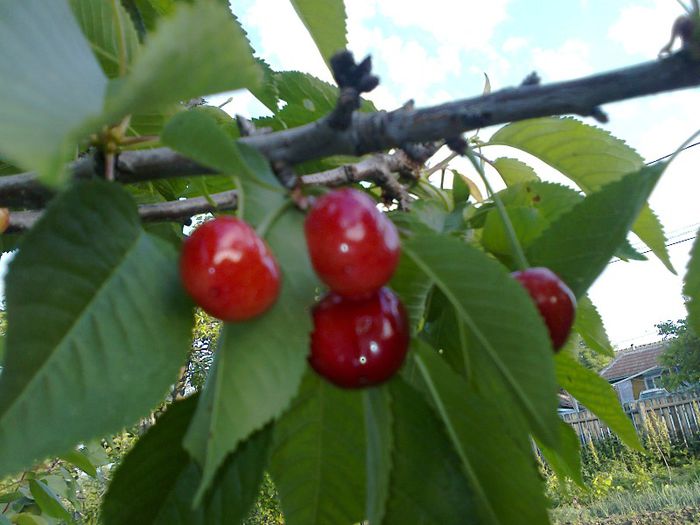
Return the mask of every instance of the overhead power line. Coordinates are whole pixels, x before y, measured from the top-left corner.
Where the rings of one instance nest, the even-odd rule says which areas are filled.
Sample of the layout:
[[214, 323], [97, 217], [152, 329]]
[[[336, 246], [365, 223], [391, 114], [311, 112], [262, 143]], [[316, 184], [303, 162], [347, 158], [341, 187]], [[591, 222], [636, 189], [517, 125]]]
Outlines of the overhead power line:
[[[697, 235], [693, 235], [693, 236], [673, 242], [666, 243], [665, 246], [668, 247], [672, 246], [686, 242], [696, 239]], [[646, 250], [641, 252], [638, 252], [643, 255], [652, 252], [651, 248]], [[618, 262], [622, 259], [617, 258], [612, 260], [607, 264], [611, 264], [617, 262]]]
[[[646, 163], [646, 165], [651, 165], [666, 159], [669, 158], [677, 153], [676, 151], [673, 152], [668, 154], [654, 160]], [[700, 145], [700, 141], [693, 143], [686, 146], [677, 151], [679, 152], [684, 151], [696, 146]]]

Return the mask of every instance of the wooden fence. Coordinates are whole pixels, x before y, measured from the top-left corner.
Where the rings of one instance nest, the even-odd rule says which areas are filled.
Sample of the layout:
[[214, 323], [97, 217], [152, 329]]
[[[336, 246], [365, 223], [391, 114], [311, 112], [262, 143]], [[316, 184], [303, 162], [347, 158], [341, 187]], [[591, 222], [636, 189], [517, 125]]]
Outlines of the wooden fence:
[[[695, 435], [700, 434], [700, 393], [679, 394], [628, 403], [623, 407], [625, 412], [631, 419], [638, 434], [643, 435], [649, 431], [650, 425], [656, 425], [660, 424], [666, 427], [668, 434], [671, 439], [687, 443]], [[610, 429], [593, 414], [587, 410], [562, 415], [563, 420], [572, 426], [582, 443], [586, 444], [591, 440], [595, 441], [612, 435]]]

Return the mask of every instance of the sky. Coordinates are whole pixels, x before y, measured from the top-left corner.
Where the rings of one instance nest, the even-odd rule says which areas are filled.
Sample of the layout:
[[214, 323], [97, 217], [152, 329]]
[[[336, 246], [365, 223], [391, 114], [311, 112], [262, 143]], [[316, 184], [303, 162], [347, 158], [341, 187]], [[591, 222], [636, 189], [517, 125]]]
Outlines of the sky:
[[[346, 0], [349, 47], [358, 58], [371, 53], [375, 73], [380, 76], [381, 85], [368, 96], [381, 109], [395, 109], [411, 98], [421, 107], [480, 94], [487, 73], [493, 90], [517, 85], [533, 70], [546, 82], [570, 79], [654, 59], [668, 39], [673, 22], [683, 11], [675, 0], [541, 0], [536, 3], [526, 0], [457, 1], [449, 0]], [[664, 225], [670, 243], [669, 252], [678, 275], [674, 275], [652, 256], [647, 262], [612, 262], [592, 287], [590, 294], [602, 315], [611, 340], [618, 349], [657, 340], [655, 322], [686, 317], [682, 296], [682, 281], [694, 237], [700, 225], [700, 209], [696, 201], [700, 193], [700, 145], [683, 153], [667, 170], [649, 201]], [[636, 149], [648, 162], [672, 152], [700, 127], [700, 90], [693, 89], [627, 101], [603, 107], [611, 119], [604, 127]], [[231, 7], [245, 28], [257, 53], [278, 70], [299, 69], [331, 82], [330, 74], [287, 0], [231, 0]], [[228, 112], [254, 116], [265, 113], [264, 108], [248, 95], [240, 94], [225, 108]], [[558, 173], [525, 154], [519, 154], [546, 180], [566, 182]], [[515, 156], [512, 150], [492, 148], [484, 152], [493, 158], [503, 154]], [[481, 135], [487, 139], [497, 128], [482, 130]], [[499, 178], [491, 173], [492, 185], [499, 187]], [[636, 238], [630, 237], [636, 247], [642, 246]]]
[[[459, 0], [346, 0], [349, 47], [358, 58], [371, 53], [375, 72], [382, 84], [368, 96], [379, 109], [395, 109], [411, 98], [421, 107], [481, 94], [487, 73], [493, 90], [518, 85], [532, 70], [537, 72], [545, 83], [578, 77], [655, 59], [660, 48], [668, 41], [673, 20], [683, 12], [676, 0], [538, 0]], [[655, 322], [685, 317], [681, 290], [692, 239], [700, 225], [700, 207], [695, 203], [700, 193], [700, 145], [683, 153], [667, 170], [649, 201], [664, 225], [671, 244], [669, 251], [678, 275], [671, 274], [652, 256], [648, 262], [611, 263], [589, 292], [600, 311], [613, 344], [619, 348], [656, 341]], [[611, 120], [603, 127], [627, 142], [649, 161], [672, 152], [700, 126], [700, 90], [696, 88], [604, 106]], [[301, 70], [332, 82], [331, 76], [288, 0], [231, 0], [231, 8], [239, 18], [258, 54], [278, 70]], [[525, 159], [545, 181], [568, 182], [561, 175], [526, 154], [517, 155], [511, 150], [492, 148], [483, 152], [492, 158], [505, 154]], [[238, 92], [224, 110], [253, 117], [267, 112], [250, 94]], [[492, 185], [502, 187], [496, 174], [489, 174]], [[481, 130], [481, 136], [486, 139], [498, 128]], [[211, 98], [212, 103], [223, 102], [230, 94]], [[467, 166], [458, 162], [455, 167], [466, 173]]]

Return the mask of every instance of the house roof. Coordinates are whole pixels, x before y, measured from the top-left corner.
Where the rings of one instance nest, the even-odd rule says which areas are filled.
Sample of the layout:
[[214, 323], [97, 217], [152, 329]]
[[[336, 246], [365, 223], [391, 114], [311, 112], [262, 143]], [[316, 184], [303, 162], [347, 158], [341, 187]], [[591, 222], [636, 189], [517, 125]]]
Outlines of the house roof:
[[660, 365], [657, 360], [660, 354], [666, 349], [667, 341], [659, 341], [654, 343], [633, 347], [618, 352], [613, 361], [606, 367], [601, 370], [600, 375], [609, 381], [622, 379], [639, 374], [654, 368]]

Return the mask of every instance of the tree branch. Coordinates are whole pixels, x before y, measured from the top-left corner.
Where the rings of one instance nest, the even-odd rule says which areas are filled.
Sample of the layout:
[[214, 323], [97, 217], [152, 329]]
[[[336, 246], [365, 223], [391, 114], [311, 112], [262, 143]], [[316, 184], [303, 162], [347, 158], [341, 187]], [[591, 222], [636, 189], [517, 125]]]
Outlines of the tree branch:
[[[408, 193], [398, 180], [394, 173], [411, 178], [417, 177], [422, 163], [412, 159], [401, 150], [391, 154], [379, 154], [352, 165], [347, 165], [319, 173], [302, 176], [302, 183], [310, 185], [339, 186], [345, 184], [363, 181], [371, 181], [382, 187], [386, 200], [397, 200], [402, 207], [407, 207], [409, 202]], [[137, 206], [140, 219], [145, 222], [176, 221], [185, 220], [197, 214], [236, 209], [237, 205], [237, 191], [232, 190], [210, 195], [209, 199], [200, 197]], [[44, 211], [11, 211], [7, 230], [9, 234], [31, 228], [42, 215]]]
[[[145, 222], [176, 221], [186, 220], [195, 215], [210, 212], [232, 210], [236, 208], [238, 199], [236, 190], [231, 190], [210, 195], [210, 201], [205, 197], [196, 197], [183, 200], [171, 201], [137, 206], [140, 219]], [[10, 212], [9, 223], [6, 233], [14, 233], [29, 229], [39, 220], [44, 211], [32, 211]]]
[[[685, 50], [668, 57], [636, 66], [574, 80], [543, 85], [529, 83], [480, 96], [422, 109], [402, 108], [391, 112], [361, 113], [355, 112], [347, 129], [338, 129], [332, 113], [312, 123], [287, 130], [244, 137], [239, 141], [257, 149], [271, 162], [280, 162], [289, 165], [333, 155], [360, 155], [401, 147], [406, 144], [435, 141], [458, 136], [462, 133], [488, 126], [552, 115], [574, 114], [603, 119], [602, 104], [700, 85], [700, 62], [692, 60]], [[120, 153], [115, 166], [115, 180], [125, 183], [165, 178], [206, 174], [214, 171], [165, 148]], [[46, 201], [49, 191], [41, 186], [34, 172], [0, 177], [0, 207]], [[89, 157], [74, 162], [70, 167], [76, 177], [92, 176], [94, 170]]]

